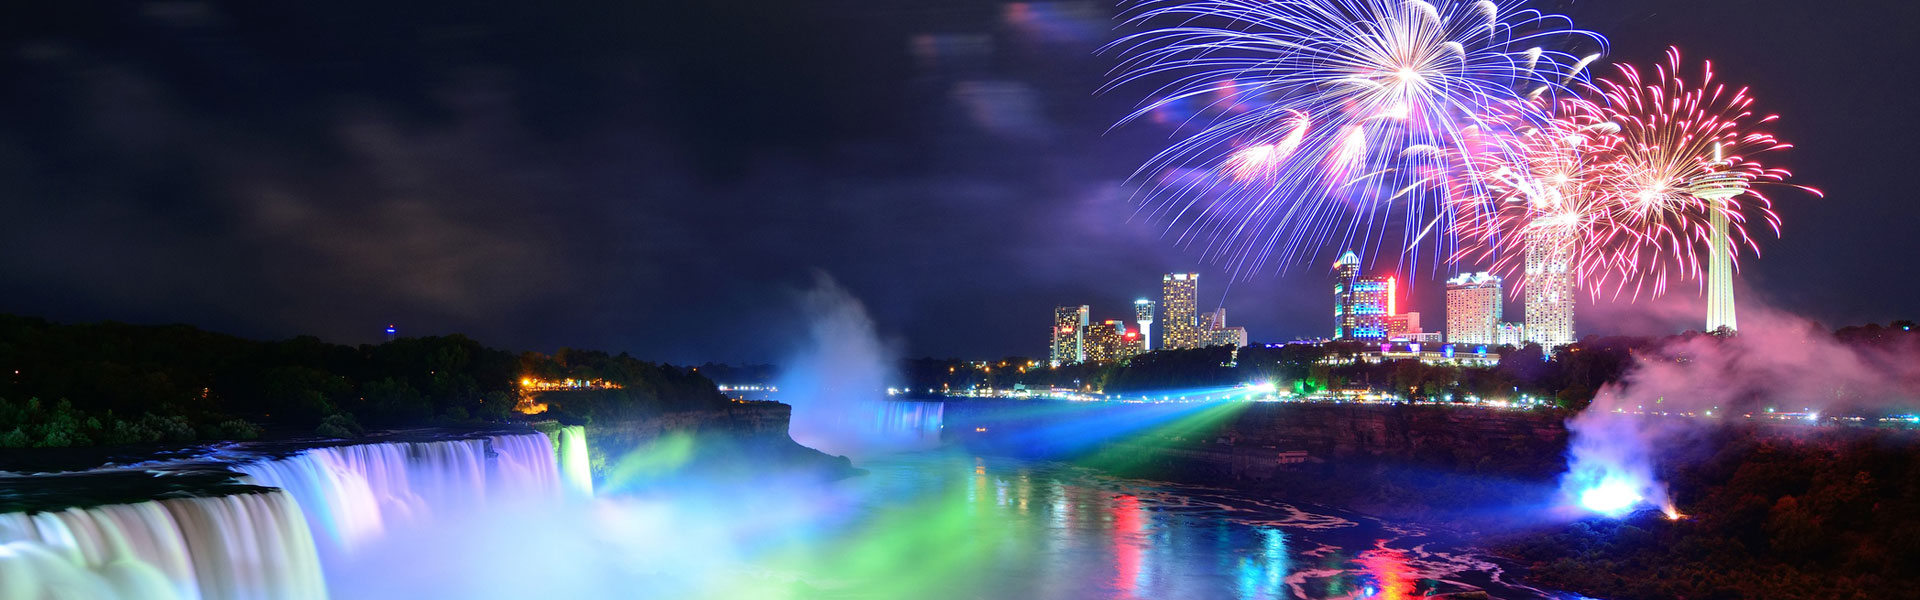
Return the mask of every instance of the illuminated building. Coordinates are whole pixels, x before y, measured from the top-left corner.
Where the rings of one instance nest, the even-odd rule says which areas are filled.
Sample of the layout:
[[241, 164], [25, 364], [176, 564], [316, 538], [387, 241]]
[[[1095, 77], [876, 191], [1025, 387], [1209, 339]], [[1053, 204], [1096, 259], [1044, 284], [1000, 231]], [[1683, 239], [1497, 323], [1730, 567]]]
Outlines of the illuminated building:
[[1395, 277], [1358, 277], [1351, 285], [1352, 304], [1345, 308], [1352, 316], [1353, 325], [1344, 339], [1355, 340], [1382, 340], [1388, 337], [1388, 321], [1395, 311], [1394, 293]]
[[620, 389], [622, 386], [615, 382], [602, 379], [577, 379], [545, 380], [523, 377], [520, 381], [520, 388], [525, 392], [548, 391], [572, 391], [587, 390]]
[[1244, 327], [1230, 327], [1226, 325], [1226, 317], [1225, 308], [1221, 307], [1207, 313], [1200, 319], [1199, 347], [1208, 347], [1225, 345], [1237, 348], [1248, 346], [1248, 336]]
[[1089, 334], [1089, 361], [1123, 363], [1143, 352], [1142, 337], [1138, 331], [1128, 330], [1123, 320], [1108, 320], [1089, 329], [1098, 334]]
[[1368, 363], [1378, 363], [1388, 361], [1413, 359], [1431, 365], [1482, 367], [1498, 366], [1500, 354], [1487, 346], [1481, 345], [1428, 344], [1417, 342], [1394, 342], [1381, 344], [1377, 350], [1370, 350], [1356, 354], [1355, 360]]
[[1229, 346], [1237, 348], [1249, 346], [1247, 330], [1243, 327], [1223, 327], [1216, 329], [1209, 330], [1205, 346]]
[[1138, 335], [1141, 352], [1152, 351], [1151, 326], [1154, 320], [1155, 302], [1141, 297], [1134, 302], [1136, 321], [1139, 327]]
[[523, 414], [541, 414], [548, 410], [547, 404], [539, 400], [539, 393], [595, 390], [622, 389], [621, 384], [603, 379], [572, 379], [550, 380], [537, 379], [529, 376], [523, 376], [519, 381], [520, 394], [514, 410]]
[[1454, 344], [1497, 344], [1496, 330], [1500, 322], [1503, 307], [1502, 280], [1497, 276], [1487, 272], [1465, 273], [1446, 281], [1446, 339]]
[[1512, 346], [1517, 347], [1524, 344], [1526, 340], [1524, 324], [1503, 321], [1496, 326], [1495, 343], [1502, 346]]
[[1353, 291], [1359, 277], [1359, 266], [1357, 257], [1352, 251], [1348, 251], [1335, 263], [1336, 281], [1334, 288], [1335, 302], [1335, 328], [1332, 340], [1350, 339], [1357, 324], [1354, 309], [1354, 300]]
[[1548, 351], [1575, 342], [1574, 315], [1575, 289], [1570, 269], [1574, 240], [1570, 228], [1550, 225], [1530, 227], [1526, 233], [1525, 266], [1525, 340], [1538, 344]]
[[1443, 337], [1441, 332], [1426, 332], [1415, 332], [1408, 334], [1406, 341], [1414, 343], [1429, 344], [1437, 346], [1443, 343]]
[[1117, 320], [1106, 320], [1099, 324], [1086, 328], [1085, 341], [1085, 360], [1091, 362], [1113, 362], [1121, 360], [1126, 350], [1127, 331], [1124, 322]]
[[1201, 331], [1197, 318], [1197, 285], [1199, 273], [1177, 273], [1163, 275], [1163, 336], [1161, 345], [1163, 349], [1187, 349], [1201, 347]]
[[1337, 281], [1334, 288], [1335, 300], [1335, 340], [1382, 340], [1388, 338], [1388, 318], [1395, 314], [1394, 277], [1360, 277], [1358, 255], [1348, 250], [1335, 265]]
[[1123, 362], [1128, 361], [1133, 357], [1146, 352], [1144, 335], [1139, 331], [1126, 331], [1122, 336], [1120, 342], [1120, 349], [1115, 360]]
[[1086, 360], [1086, 350], [1085, 335], [1089, 320], [1089, 307], [1085, 305], [1077, 306], [1060, 306], [1056, 308], [1051, 335], [1051, 364], [1055, 366], [1077, 364]]
[[1409, 341], [1412, 335], [1422, 333], [1418, 312], [1407, 312], [1403, 313], [1388, 315], [1385, 319], [1388, 339], [1395, 341]]

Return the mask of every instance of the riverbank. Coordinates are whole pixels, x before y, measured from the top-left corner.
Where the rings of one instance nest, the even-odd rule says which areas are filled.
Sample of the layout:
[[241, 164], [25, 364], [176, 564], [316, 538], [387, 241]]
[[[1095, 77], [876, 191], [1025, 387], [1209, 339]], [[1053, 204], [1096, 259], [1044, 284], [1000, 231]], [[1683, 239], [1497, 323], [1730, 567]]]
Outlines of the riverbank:
[[[1526, 567], [1530, 583], [1618, 600], [1665, 598], [1851, 598], [1920, 584], [1920, 438], [1914, 432], [1827, 426], [1783, 426], [1720, 421], [1702, 422], [1682, 444], [1668, 449], [1659, 473], [1688, 517], [1672, 522], [1652, 511], [1621, 520], [1552, 518], [1567, 443], [1566, 414], [1555, 411], [1504, 411], [1442, 406], [1252, 403], [1213, 409], [1168, 409], [1147, 405], [1105, 404], [955, 403], [947, 407], [949, 437], [978, 451], [1048, 456], [1122, 475], [1223, 487], [1259, 497], [1330, 506], [1453, 530]], [[1094, 425], [1083, 444], [1060, 441], [1077, 423]]]
[[[967, 402], [948, 403], [947, 430], [951, 440], [981, 451], [1070, 460], [1136, 477], [1227, 486], [1291, 500], [1338, 506], [1383, 517], [1435, 523], [1473, 533], [1508, 524], [1501, 514], [1545, 502], [1562, 467], [1567, 437], [1563, 412], [1551, 410], [1496, 410], [1445, 406], [1284, 403], [1235, 403], [1212, 409], [1184, 409], [1172, 404]], [[1084, 444], [1058, 434], [1076, 429], [1076, 421], [1131, 431], [1124, 435], [1087, 431]], [[1044, 444], [1028, 434], [1044, 431]]]

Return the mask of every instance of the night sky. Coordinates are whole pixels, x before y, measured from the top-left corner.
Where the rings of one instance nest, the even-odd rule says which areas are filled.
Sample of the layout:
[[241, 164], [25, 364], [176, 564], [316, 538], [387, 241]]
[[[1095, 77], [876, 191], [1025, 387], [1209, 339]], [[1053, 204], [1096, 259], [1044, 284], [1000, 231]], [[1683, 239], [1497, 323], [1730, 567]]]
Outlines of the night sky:
[[[0, 311], [71, 321], [181, 322], [257, 338], [312, 334], [345, 344], [378, 341], [389, 321], [413, 335], [461, 332], [505, 348], [595, 347], [677, 362], [778, 360], [804, 332], [795, 298], [823, 270], [866, 301], [880, 327], [911, 355], [986, 357], [1041, 354], [1053, 305], [1091, 303], [1095, 319], [1125, 317], [1135, 296], [1157, 296], [1160, 272], [1201, 271], [1201, 305], [1221, 305], [1260, 342], [1328, 333], [1330, 247], [1313, 264], [1236, 283], [1160, 235], [1160, 224], [1132, 218], [1127, 176], [1170, 132], [1148, 124], [1107, 131], [1142, 92], [1094, 95], [1113, 59], [1092, 51], [1114, 35], [1111, 3], [862, 0], [682, 2], [38, 2], [12, 7], [0, 30]], [[1763, 110], [1783, 115], [1775, 132], [1798, 147], [1775, 159], [1828, 198], [1779, 195], [1785, 233], [1745, 265], [1743, 307], [1764, 303], [1832, 325], [1915, 317], [1920, 298], [1914, 195], [1904, 182], [1920, 164], [1920, 126], [1913, 113], [1920, 10], [1915, 3], [1615, 0], [1542, 5], [1612, 39], [1612, 59], [1647, 64], [1677, 43], [1689, 59], [1712, 58], [1722, 79], [1750, 83]], [[1705, 319], [1690, 283], [1660, 302], [1583, 307], [1581, 333], [1662, 333]], [[1435, 266], [1420, 265], [1416, 305], [1432, 328], [1442, 321]]]

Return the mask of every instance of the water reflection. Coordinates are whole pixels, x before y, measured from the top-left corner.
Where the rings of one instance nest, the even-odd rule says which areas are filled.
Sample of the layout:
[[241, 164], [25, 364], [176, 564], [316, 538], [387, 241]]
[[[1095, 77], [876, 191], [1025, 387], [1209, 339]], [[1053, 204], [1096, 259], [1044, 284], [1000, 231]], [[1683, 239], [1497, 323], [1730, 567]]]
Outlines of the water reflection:
[[1140, 536], [1149, 523], [1149, 517], [1141, 507], [1138, 498], [1132, 495], [1123, 494], [1115, 497], [1109, 509], [1112, 528], [1110, 537], [1114, 559], [1114, 575], [1111, 585], [1119, 598], [1134, 598], [1143, 574], [1142, 568], [1144, 540]]
[[780, 561], [761, 561], [756, 569], [776, 568], [829, 593], [806, 597], [1270, 599], [1305, 598], [1407, 599], [1482, 588], [1501, 598], [1553, 597], [1532, 589], [1500, 581], [1501, 569], [1444, 538], [1331, 510], [1304, 511], [1296, 507], [1208, 490], [1104, 477], [1086, 470], [1055, 464], [939, 453], [892, 457], [863, 464], [873, 474], [840, 483], [865, 513], [845, 516], [846, 528], [821, 530]]
[[1285, 534], [1277, 528], [1262, 527], [1255, 530], [1261, 541], [1261, 550], [1257, 555], [1243, 556], [1239, 559], [1237, 572], [1238, 582], [1238, 598], [1252, 600], [1287, 598], [1283, 584], [1288, 571], [1289, 559], [1287, 552]]
[[1361, 553], [1358, 559], [1371, 581], [1363, 590], [1363, 597], [1384, 600], [1406, 600], [1416, 597], [1416, 577], [1408, 565], [1404, 553], [1384, 547], [1386, 540], [1380, 540], [1381, 547]]

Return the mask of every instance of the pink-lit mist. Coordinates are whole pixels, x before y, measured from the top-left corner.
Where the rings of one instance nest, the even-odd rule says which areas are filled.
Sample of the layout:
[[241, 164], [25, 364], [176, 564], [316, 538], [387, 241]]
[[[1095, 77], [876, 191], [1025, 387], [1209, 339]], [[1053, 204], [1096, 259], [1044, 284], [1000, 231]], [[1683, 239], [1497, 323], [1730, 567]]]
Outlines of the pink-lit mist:
[[1750, 304], [1742, 308], [1739, 334], [1726, 338], [1697, 334], [1675, 337], [1641, 351], [1621, 379], [1602, 388], [1589, 408], [1570, 420], [1569, 466], [1561, 485], [1565, 506], [1616, 517], [1640, 508], [1657, 508], [1676, 518], [1678, 506], [1657, 474], [1659, 468], [1677, 459], [1697, 432], [1723, 424], [1755, 421], [1812, 427], [1826, 422], [1821, 415], [1909, 412], [1915, 409], [1914, 392], [1920, 389], [1920, 345], [1910, 342], [1872, 347], [1841, 342], [1828, 327], [1803, 318]]

